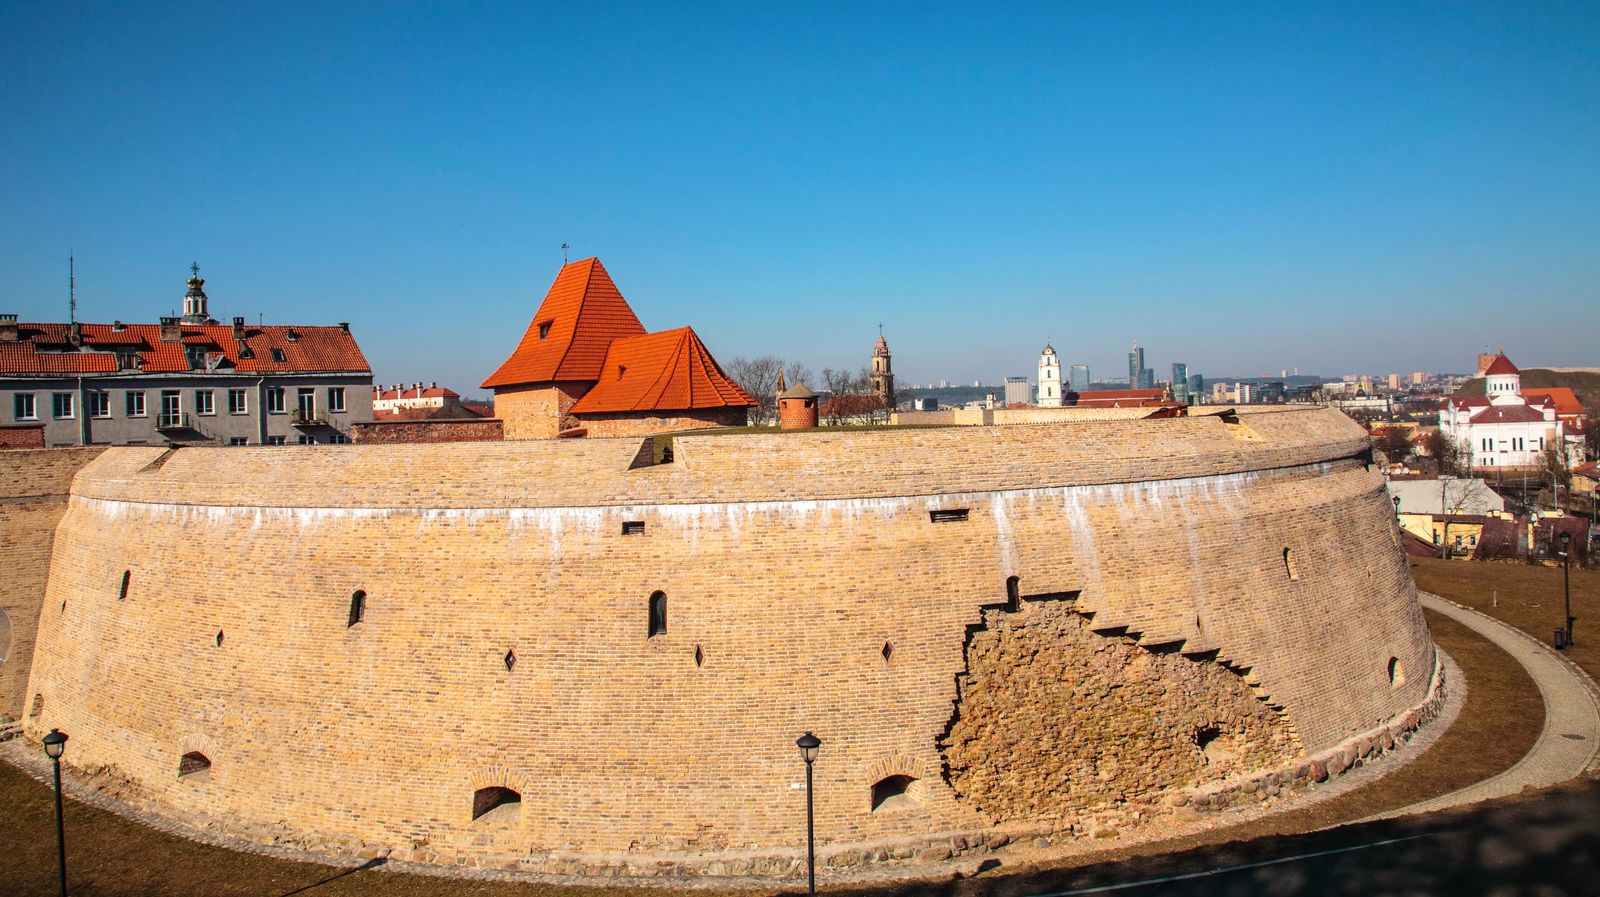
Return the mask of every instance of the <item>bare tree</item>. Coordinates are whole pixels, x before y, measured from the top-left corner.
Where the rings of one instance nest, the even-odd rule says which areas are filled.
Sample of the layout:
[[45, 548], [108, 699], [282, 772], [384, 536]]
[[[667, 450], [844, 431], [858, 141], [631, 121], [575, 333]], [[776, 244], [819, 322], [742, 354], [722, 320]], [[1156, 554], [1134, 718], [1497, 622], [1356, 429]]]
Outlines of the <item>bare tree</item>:
[[838, 425], [886, 422], [890, 411], [879, 397], [872, 394], [872, 384], [870, 372], [864, 367], [854, 371], [825, 368], [822, 373], [822, 382], [827, 396], [821, 404], [821, 412], [829, 425]]
[[1376, 435], [1374, 441], [1375, 447], [1382, 451], [1390, 463], [1402, 463], [1410, 454], [1413, 448], [1408, 433], [1399, 427], [1387, 427]]
[[1470, 453], [1463, 444], [1441, 429], [1437, 429], [1429, 432], [1424, 442], [1424, 447], [1430, 457], [1434, 458], [1438, 465], [1440, 475], [1461, 475], [1470, 472]]

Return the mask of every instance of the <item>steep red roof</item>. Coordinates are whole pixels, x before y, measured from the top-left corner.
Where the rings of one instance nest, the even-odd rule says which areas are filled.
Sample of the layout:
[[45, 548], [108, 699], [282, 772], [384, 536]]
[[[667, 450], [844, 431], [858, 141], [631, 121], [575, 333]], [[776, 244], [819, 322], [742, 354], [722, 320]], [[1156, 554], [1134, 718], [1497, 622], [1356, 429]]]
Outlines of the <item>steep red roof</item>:
[[1484, 371], [1484, 376], [1495, 375], [1520, 374], [1519, 369], [1501, 351]]
[[591, 379], [599, 380], [570, 410], [575, 414], [607, 412], [670, 410], [723, 407], [750, 407], [758, 404], [726, 375], [691, 328], [683, 328], [620, 339], [611, 342], [600, 369]]
[[488, 388], [554, 381], [584, 381], [598, 379], [610, 344], [615, 340], [645, 334], [645, 330], [597, 258], [589, 258], [564, 265], [537, 310], [515, 351], [480, 386]]
[[1584, 414], [1584, 409], [1579, 399], [1570, 387], [1548, 387], [1546, 388], [1522, 388], [1522, 394], [1526, 397], [1552, 400], [1557, 414], [1567, 416]]
[[[188, 348], [199, 347], [212, 357], [216, 370], [250, 373], [346, 372], [366, 373], [371, 370], [352, 334], [346, 328], [272, 325], [244, 328], [242, 341], [234, 339], [232, 326], [181, 324], [179, 341], [161, 342], [161, 324], [126, 324], [119, 330], [108, 324], [81, 324], [82, 346], [74, 346], [69, 339], [70, 325], [61, 323], [19, 323], [17, 342], [0, 343], [0, 374], [85, 374], [118, 372], [117, 351], [136, 354], [140, 362], [134, 371], [145, 373], [172, 373], [207, 369], [190, 366]], [[276, 361], [272, 350], [281, 350], [284, 361]]]
[[1468, 421], [1472, 424], [1524, 423], [1545, 421], [1543, 414], [1524, 405], [1508, 405], [1506, 406], [1492, 406], [1474, 414]]

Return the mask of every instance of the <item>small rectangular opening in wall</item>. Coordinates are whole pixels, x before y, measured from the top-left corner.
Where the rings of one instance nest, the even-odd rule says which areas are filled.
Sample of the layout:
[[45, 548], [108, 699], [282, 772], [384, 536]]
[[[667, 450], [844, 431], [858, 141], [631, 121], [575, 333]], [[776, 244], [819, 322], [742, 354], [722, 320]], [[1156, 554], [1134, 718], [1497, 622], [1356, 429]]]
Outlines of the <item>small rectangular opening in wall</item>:
[[934, 523], [943, 523], [964, 521], [968, 520], [969, 508], [953, 508], [951, 509], [938, 509], [930, 511], [930, 521]]
[[645, 521], [623, 521], [621, 531], [623, 535], [642, 535], [645, 531]]

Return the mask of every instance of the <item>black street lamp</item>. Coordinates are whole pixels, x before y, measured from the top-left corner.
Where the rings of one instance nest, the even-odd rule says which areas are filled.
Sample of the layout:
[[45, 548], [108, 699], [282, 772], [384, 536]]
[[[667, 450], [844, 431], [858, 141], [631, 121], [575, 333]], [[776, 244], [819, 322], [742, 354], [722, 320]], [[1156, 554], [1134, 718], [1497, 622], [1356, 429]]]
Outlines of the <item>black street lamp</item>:
[[61, 897], [67, 897], [66, 860], [61, 789], [61, 769], [60, 760], [69, 736], [53, 728], [41, 741], [48, 757], [52, 760], [54, 773], [56, 822], [58, 849], [60, 892]]
[[1397, 523], [1400, 519], [1400, 515], [1401, 497], [1397, 495], [1392, 497], [1393, 504], [1394, 504], [1396, 519]]
[[795, 741], [806, 765], [807, 827], [808, 885], [811, 896], [816, 894], [815, 877], [814, 829], [813, 776], [813, 767], [821, 742], [818, 738], [808, 731]]
[[1568, 647], [1573, 644], [1573, 625], [1575, 618], [1571, 615], [1570, 598], [1570, 546], [1571, 536], [1570, 532], [1562, 531], [1559, 536], [1561, 548], [1559, 553], [1563, 560], [1564, 605], [1565, 611], [1565, 643]]

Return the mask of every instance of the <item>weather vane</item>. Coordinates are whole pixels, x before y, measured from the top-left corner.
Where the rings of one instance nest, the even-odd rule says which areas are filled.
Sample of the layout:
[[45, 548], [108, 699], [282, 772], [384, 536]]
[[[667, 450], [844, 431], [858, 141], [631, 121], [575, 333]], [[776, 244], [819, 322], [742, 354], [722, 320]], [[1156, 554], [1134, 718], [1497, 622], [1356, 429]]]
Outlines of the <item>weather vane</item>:
[[564, 241], [561, 245], [563, 252], [563, 261], [565, 265], [568, 261], [568, 251], [570, 244]]

